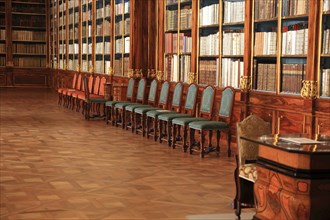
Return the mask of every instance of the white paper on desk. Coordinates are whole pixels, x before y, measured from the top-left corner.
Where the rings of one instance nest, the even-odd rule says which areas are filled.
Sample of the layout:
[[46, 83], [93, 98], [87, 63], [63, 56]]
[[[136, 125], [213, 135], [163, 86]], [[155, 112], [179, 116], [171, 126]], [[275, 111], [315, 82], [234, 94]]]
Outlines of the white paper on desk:
[[280, 137], [280, 140], [293, 143], [298, 144], [302, 144], [300, 145], [307, 144], [318, 144], [322, 143], [322, 142], [307, 138], [300, 137], [296, 138], [290, 137], [284, 138], [286, 137]]

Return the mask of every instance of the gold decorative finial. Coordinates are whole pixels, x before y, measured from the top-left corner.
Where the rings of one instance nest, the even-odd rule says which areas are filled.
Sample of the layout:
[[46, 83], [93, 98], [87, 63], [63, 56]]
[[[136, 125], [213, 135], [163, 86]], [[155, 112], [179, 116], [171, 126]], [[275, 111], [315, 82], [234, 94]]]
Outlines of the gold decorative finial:
[[80, 67], [78, 63], [76, 66], [76, 71], [79, 72], [80, 72]]
[[242, 91], [247, 92], [251, 90], [251, 76], [241, 76], [240, 79], [240, 84], [239, 86]]
[[148, 69], [148, 78], [152, 79], [155, 78], [156, 74], [156, 70], [154, 69]]
[[109, 76], [113, 76], [114, 75], [114, 71], [113, 68], [109, 67], [108, 66], [107, 72]]
[[163, 81], [164, 79], [164, 72], [162, 71], [157, 71], [156, 76], [157, 80], [159, 81]]
[[133, 77], [134, 73], [133, 69], [128, 69], [127, 74], [127, 75], [129, 78]]
[[134, 73], [134, 77], [137, 78], [141, 78], [143, 76], [142, 71], [142, 69], [135, 69]]
[[189, 84], [194, 83], [196, 83], [196, 77], [195, 73], [191, 72], [189, 72], [188, 75], [188, 82]]
[[317, 81], [307, 80], [302, 80], [302, 83], [301, 96], [306, 99], [316, 99], [318, 94], [317, 89]]
[[89, 72], [89, 73], [93, 73], [94, 69], [93, 70], [93, 65], [90, 65]]

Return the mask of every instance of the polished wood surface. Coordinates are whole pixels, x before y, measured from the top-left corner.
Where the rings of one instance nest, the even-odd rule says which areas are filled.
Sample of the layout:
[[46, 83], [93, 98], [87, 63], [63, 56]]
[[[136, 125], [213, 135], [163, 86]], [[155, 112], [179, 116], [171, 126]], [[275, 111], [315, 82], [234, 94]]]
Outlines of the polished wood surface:
[[205, 159], [201, 160], [198, 155], [191, 155], [184, 153], [179, 149], [168, 148], [166, 144], [161, 144], [115, 127], [105, 125], [103, 120], [86, 121], [81, 114], [57, 105], [57, 94], [51, 90], [46, 89], [8, 88], [0, 88], [0, 170], [1, 198], [0, 209], [0, 220], [13, 219], [131, 219], [166, 219], [170, 220], [179, 219], [209, 219], [205, 216], [215, 216], [226, 213], [234, 219], [234, 212], [230, 204], [235, 193], [233, 174], [235, 167], [234, 158], [211, 156]]

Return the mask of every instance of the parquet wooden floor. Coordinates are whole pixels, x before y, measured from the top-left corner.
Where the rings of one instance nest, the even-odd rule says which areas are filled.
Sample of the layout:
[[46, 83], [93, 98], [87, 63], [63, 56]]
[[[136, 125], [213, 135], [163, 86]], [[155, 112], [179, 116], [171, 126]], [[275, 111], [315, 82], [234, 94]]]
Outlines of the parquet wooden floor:
[[160, 144], [124, 130], [107, 125], [102, 120], [86, 121], [81, 114], [61, 107], [57, 105], [57, 95], [52, 90], [46, 89], [14, 88], [0, 88], [0, 119], [1, 125], [0, 130], [1, 158], [0, 165], [1, 171], [0, 175], [1, 190], [0, 219], [75, 219], [79, 220], [90, 219], [188, 219], [188, 216], [202, 215], [204, 220], [208, 214], [213, 215], [224, 213], [233, 213], [231, 203], [235, 193], [233, 175], [235, 165], [233, 157], [227, 158], [224, 151], [219, 159], [215, 155], [201, 159], [196, 155], [185, 154], [179, 149], [169, 149], [166, 144]]

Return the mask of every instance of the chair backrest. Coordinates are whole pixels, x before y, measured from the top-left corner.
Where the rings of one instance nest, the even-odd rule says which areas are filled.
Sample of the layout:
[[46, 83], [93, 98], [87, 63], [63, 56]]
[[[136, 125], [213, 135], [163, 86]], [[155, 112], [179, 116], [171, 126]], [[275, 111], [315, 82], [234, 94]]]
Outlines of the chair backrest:
[[181, 82], [177, 82], [174, 89], [172, 101], [171, 107], [173, 109], [171, 110], [180, 111], [182, 97], [183, 89], [183, 84]]
[[228, 86], [227, 88], [226, 86], [222, 93], [221, 101], [219, 110], [218, 119], [219, 120], [225, 120], [229, 122], [231, 122], [232, 117], [235, 98], [235, 89], [232, 87]]
[[196, 106], [197, 96], [198, 88], [196, 84], [193, 83], [189, 85], [187, 94], [185, 102], [184, 111], [184, 113], [190, 112], [191, 115], [193, 115], [195, 114]]
[[155, 79], [151, 82], [150, 87], [148, 98], [148, 104], [150, 104], [155, 105], [156, 101], [157, 92], [158, 86], [158, 81]]
[[105, 94], [105, 85], [107, 81], [106, 77], [103, 76], [100, 81], [100, 87], [98, 95], [104, 96]]
[[97, 94], [98, 95], [99, 94], [100, 84], [100, 76], [96, 76], [94, 80], [93, 90], [93, 94]]
[[83, 85], [85, 97], [85, 99], [89, 99], [89, 94], [90, 96], [89, 89], [89, 77], [85, 76], [83, 79]]
[[92, 74], [88, 77], [88, 92], [91, 94], [92, 93], [93, 85], [94, 78]]
[[137, 97], [136, 102], [143, 103], [145, 102], [146, 85], [146, 80], [147, 79], [144, 78], [140, 79], [140, 80], [138, 84]]
[[130, 78], [128, 82], [127, 92], [126, 95], [126, 99], [128, 100], [132, 100], [133, 98], [134, 89], [135, 85], [135, 80], [134, 78]]
[[266, 123], [263, 119], [256, 115], [250, 115], [241, 122], [237, 122], [237, 136], [238, 156], [240, 165], [244, 165], [247, 160], [256, 160], [258, 153], [258, 144], [248, 141], [240, 139], [241, 136], [253, 137], [257, 137], [262, 135], [271, 134], [271, 126], [267, 121]]
[[214, 103], [215, 90], [213, 86], [206, 86], [203, 92], [200, 108], [199, 115], [199, 117], [208, 117], [210, 120], [212, 116], [213, 103]]
[[165, 108], [167, 108], [169, 92], [169, 83], [170, 82], [166, 81], [162, 84], [162, 86], [159, 98], [158, 107]]
[[76, 86], [75, 89], [78, 90], [82, 90], [82, 74], [79, 74], [77, 78], [77, 81], [75, 85]]
[[72, 84], [71, 88], [73, 89], [76, 88], [77, 78], [77, 73], [74, 73], [73, 80], [72, 79]]

